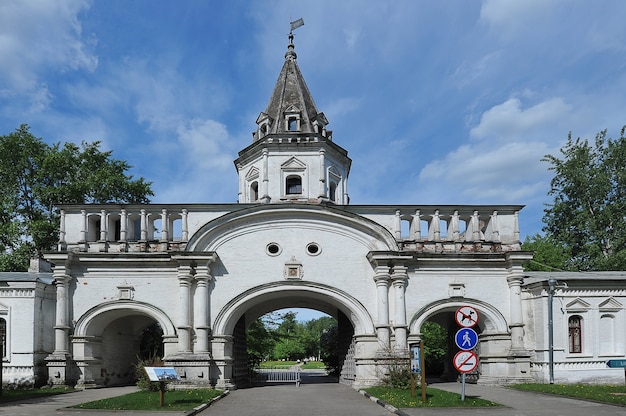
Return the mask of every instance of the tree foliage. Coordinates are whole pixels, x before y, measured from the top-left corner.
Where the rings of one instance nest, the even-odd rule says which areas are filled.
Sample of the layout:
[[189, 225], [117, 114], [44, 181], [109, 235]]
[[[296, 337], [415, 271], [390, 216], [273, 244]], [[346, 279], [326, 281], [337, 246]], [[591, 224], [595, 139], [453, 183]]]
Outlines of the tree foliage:
[[527, 236], [522, 244], [522, 249], [526, 251], [530, 251], [534, 252], [534, 256], [532, 260], [523, 265], [526, 271], [559, 271], [566, 270], [567, 266], [567, 261], [570, 257], [568, 248], [561, 243], [557, 242], [550, 236], [543, 236], [539, 234], [531, 236]]
[[543, 160], [551, 164], [550, 168], [554, 173], [549, 194], [555, 199], [545, 211], [544, 221], [546, 233], [559, 244], [566, 246], [571, 258], [566, 261], [567, 268], [577, 270], [624, 270], [626, 266], [626, 218], [624, 214], [626, 205], [626, 146], [625, 127], [621, 131], [620, 139], [607, 138], [606, 130], [597, 134], [594, 143], [578, 138], [574, 140], [570, 134], [564, 147], [560, 149], [561, 157], [546, 155]]
[[[248, 359], [250, 367], [256, 367], [261, 361], [270, 359], [279, 360], [301, 360], [322, 355], [326, 351], [321, 339], [332, 332], [333, 327], [336, 327], [336, 321], [330, 317], [323, 317], [305, 322], [297, 322], [296, 313], [288, 312], [283, 314], [271, 313], [258, 318], [248, 329], [246, 333]], [[333, 336], [336, 338], [336, 329]]]
[[83, 142], [81, 146], [71, 143], [49, 145], [32, 134], [28, 125], [22, 125], [12, 133], [0, 137], [0, 271], [26, 271], [29, 257], [52, 248], [58, 240], [59, 215], [54, 208], [55, 204], [112, 203], [146, 203], [153, 194], [150, 183], [141, 178], [135, 179], [126, 173], [131, 167], [127, 162], [114, 159], [111, 151], [100, 151], [100, 142]]

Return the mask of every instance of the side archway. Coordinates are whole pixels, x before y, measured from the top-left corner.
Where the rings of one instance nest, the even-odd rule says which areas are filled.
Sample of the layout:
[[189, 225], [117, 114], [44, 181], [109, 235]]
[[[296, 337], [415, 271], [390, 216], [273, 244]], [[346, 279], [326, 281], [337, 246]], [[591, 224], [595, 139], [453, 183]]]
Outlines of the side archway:
[[168, 316], [159, 309], [149, 304], [128, 300], [104, 302], [92, 308], [83, 314], [76, 323], [72, 343], [73, 357], [79, 371], [78, 384], [83, 387], [122, 385], [134, 384], [136, 377], [136, 368], [144, 330], [157, 323], [163, 332], [162, 338], [166, 356], [168, 343], [172, 346], [176, 338], [175, 328]]

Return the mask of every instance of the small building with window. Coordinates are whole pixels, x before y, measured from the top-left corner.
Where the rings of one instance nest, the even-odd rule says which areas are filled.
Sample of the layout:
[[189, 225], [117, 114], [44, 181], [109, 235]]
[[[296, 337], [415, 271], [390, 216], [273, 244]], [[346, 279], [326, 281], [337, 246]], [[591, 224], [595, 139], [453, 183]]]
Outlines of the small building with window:
[[534, 353], [535, 358], [531, 368], [535, 378], [541, 381], [547, 381], [550, 348], [549, 341], [550, 326], [548, 312], [549, 279], [556, 279], [556, 284], [553, 295], [553, 360], [554, 383], [594, 382], [599, 383], [615, 383], [623, 380], [624, 370], [620, 368], [607, 368], [606, 362], [615, 359], [623, 359], [626, 355], [626, 272], [528, 272], [523, 287], [524, 307], [527, 324], [526, 343]]
[[41, 382], [46, 380], [48, 376], [45, 359], [54, 348], [54, 333], [56, 294], [55, 288], [52, 282], [52, 273], [46, 272], [31, 272], [27, 273], [7, 272], [0, 272], [0, 339], [2, 355], [2, 378], [4, 384], [19, 386], [33, 386], [37, 381]]

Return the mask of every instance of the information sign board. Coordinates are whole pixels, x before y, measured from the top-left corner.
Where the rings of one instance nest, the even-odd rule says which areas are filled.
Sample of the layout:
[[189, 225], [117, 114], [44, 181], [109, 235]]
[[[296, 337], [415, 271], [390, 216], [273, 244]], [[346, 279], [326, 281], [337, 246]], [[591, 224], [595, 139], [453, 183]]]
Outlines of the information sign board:
[[420, 348], [420, 347], [418, 343], [417, 345], [412, 345], [411, 348], [411, 372], [416, 374], [420, 374], [421, 372]]
[[173, 367], [144, 367], [148, 376], [151, 381], [174, 381], [179, 379], [178, 375]]

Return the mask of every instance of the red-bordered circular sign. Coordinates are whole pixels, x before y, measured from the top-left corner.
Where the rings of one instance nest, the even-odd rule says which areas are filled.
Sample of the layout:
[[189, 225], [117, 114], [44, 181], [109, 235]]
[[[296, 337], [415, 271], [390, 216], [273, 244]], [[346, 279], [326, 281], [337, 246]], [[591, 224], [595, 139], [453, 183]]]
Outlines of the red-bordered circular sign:
[[459, 351], [455, 356], [453, 362], [454, 362], [454, 366], [459, 372], [464, 373], [468, 373], [473, 371], [477, 368], [478, 364], [478, 356], [474, 352], [470, 351]]
[[458, 308], [455, 314], [455, 319], [458, 325], [460, 326], [469, 328], [475, 326], [478, 322], [479, 317], [478, 313], [476, 309], [470, 306], [463, 306]]

